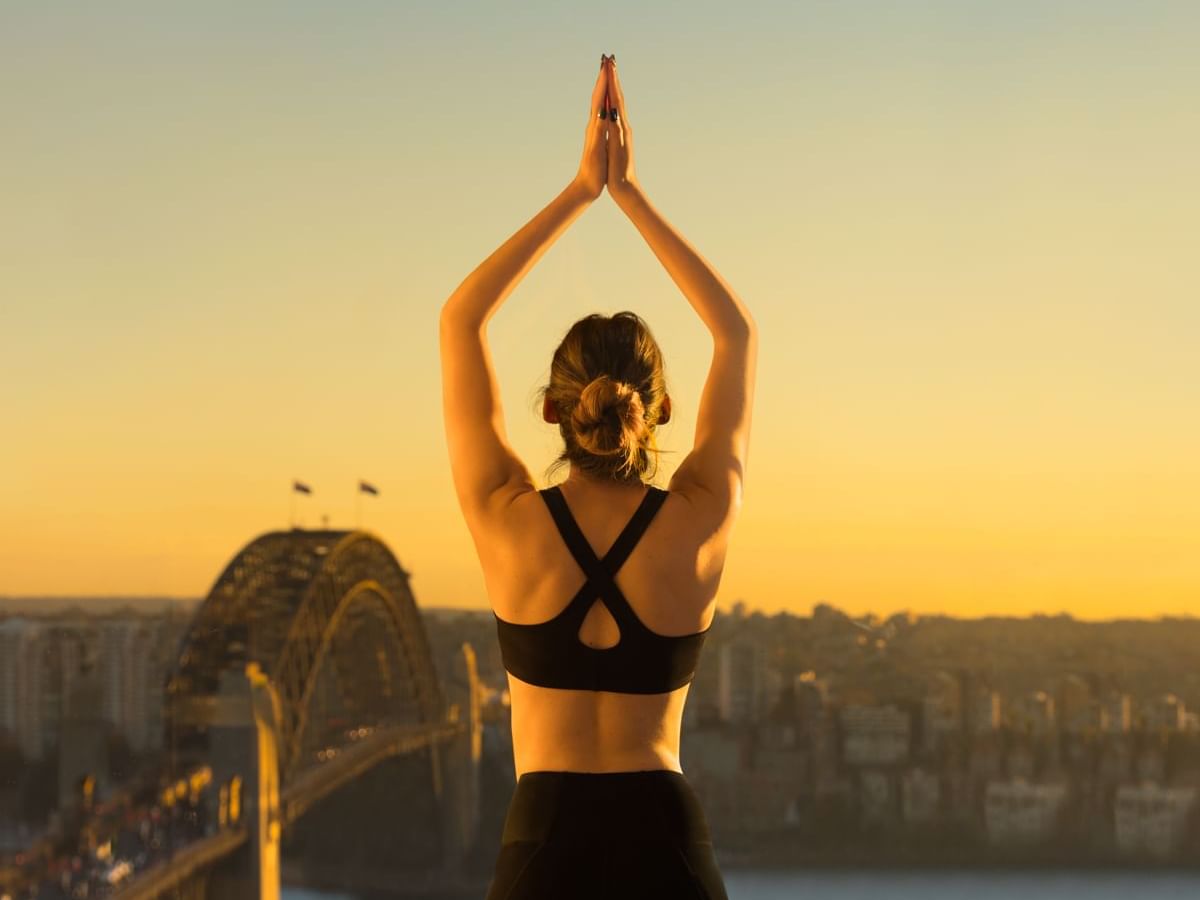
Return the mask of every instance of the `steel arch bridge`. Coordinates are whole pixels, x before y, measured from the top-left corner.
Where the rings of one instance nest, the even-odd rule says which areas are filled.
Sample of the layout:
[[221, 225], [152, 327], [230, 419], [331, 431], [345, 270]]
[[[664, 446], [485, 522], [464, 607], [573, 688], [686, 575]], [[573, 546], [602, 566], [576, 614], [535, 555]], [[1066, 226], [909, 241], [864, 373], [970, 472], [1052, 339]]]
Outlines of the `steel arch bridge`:
[[173, 748], [182, 762], [192, 755], [201, 762], [208, 748], [204, 730], [186, 710], [204, 704], [219, 693], [221, 672], [253, 662], [267, 675], [279, 698], [278, 764], [283, 789], [319, 761], [324, 750], [346, 744], [346, 734], [359, 727], [435, 725], [444, 720], [445, 706], [426, 631], [409, 584], [409, 574], [380, 539], [365, 531], [291, 529], [263, 534], [239, 551], [221, 573], [181, 641], [175, 667], [166, 684], [167, 707], [165, 745]]
[[[440, 685], [425, 626], [410, 588], [409, 575], [382, 541], [367, 531], [295, 529], [263, 533], [238, 552], [221, 573], [182, 637], [164, 690], [164, 741], [172, 780], [204, 770], [223, 792], [210, 791], [205, 804], [218, 828], [199, 835], [123, 886], [116, 896], [138, 900], [185, 897], [206, 900], [278, 898], [283, 843], [295, 853], [302, 877], [346, 879], [346, 866], [363, 884], [404, 882], [444, 887], [477, 837], [481, 742], [480, 691], [473, 647], [462, 643]], [[242, 813], [234, 814], [235, 791]]]

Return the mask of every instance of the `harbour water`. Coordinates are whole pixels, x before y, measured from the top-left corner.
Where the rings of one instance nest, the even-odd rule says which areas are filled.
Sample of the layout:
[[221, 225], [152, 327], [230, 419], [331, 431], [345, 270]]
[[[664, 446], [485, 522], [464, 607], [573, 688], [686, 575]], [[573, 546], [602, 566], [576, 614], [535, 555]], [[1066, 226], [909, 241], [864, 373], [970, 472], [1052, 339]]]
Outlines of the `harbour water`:
[[[906, 900], [1075, 900], [1129, 900], [1194, 900], [1200, 896], [1200, 872], [1084, 872], [1074, 871], [990, 872], [962, 871], [924, 872], [908, 870], [884, 871], [819, 870], [787, 873], [760, 871], [732, 870], [724, 873], [730, 900]], [[284, 889], [283, 900], [361, 900], [351, 895]]]

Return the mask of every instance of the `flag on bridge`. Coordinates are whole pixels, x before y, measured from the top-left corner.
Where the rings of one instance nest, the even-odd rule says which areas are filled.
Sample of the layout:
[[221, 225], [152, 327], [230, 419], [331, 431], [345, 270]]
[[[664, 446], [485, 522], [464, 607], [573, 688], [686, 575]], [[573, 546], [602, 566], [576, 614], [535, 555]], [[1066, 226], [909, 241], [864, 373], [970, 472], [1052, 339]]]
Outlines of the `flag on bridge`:
[[307, 485], [297, 480], [294, 480], [293, 485], [293, 491], [311, 495], [313, 490]]
[[380, 492], [376, 487], [364, 481], [360, 480], [359, 483], [359, 488], [360, 492], [378, 496]]

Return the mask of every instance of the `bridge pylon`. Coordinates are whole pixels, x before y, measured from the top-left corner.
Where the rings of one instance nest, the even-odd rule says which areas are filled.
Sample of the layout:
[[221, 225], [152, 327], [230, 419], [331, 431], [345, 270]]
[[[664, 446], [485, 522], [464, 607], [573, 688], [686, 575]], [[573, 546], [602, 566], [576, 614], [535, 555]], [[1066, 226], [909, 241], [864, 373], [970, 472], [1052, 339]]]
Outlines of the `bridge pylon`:
[[443, 802], [443, 845], [446, 849], [442, 862], [446, 874], [457, 874], [479, 838], [480, 825], [482, 744], [481, 685], [478, 675], [475, 650], [470, 643], [464, 642], [455, 656], [443, 686], [447, 701], [447, 718], [463, 727], [458, 736], [444, 745], [442, 757], [435, 757], [435, 767], [444, 770], [445, 795]]
[[[225, 900], [279, 900], [281, 894], [280, 851], [282, 827], [280, 815], [279, 729], [280, 711], [278, 695], [257, 663], [248, 661], [243, 669], [229, 668], [220, 672], [218, 693], [214, 699], [209, 726], [213, 778], [219, 785], [228, 785], [226, 816], [247, 826], [248, 841], [236, 851], [236, 859], [214, 871], [209, 897]], [[211, 802], [216, 802], [217, 792], [212, 792]], [[212, 810], [212, 820], [217, 820], [217, 810]]]

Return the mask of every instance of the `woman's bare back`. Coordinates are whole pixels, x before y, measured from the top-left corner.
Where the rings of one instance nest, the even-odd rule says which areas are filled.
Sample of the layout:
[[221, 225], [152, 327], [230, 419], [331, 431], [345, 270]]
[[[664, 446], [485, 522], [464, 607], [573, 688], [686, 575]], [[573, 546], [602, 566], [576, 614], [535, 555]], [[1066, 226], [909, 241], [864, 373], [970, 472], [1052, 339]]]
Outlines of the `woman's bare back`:
[[[508, 672], [516, 772], [554, 770], [599, 772], [662, 768], [680, 771], [679, 748], [682, 713], [690, 684], [665, 694], [639, 694], [548, 688], [526, 683]], [[652, 631], [667, 636], [688, 635], [708, 628], [715, 614], [715, 600], [734, 516], [715, 508], [719, 500], [705, 492], [674, 485], [662, 507], [614, 579], [640, 621]], [[492, 607], [500, 619], [519, 624], [535, 624], [553, 619], [585, 583], [587, 577], [571, 555], [537, 491], [525, 490], [513, 496], [491, 532], [477, 536], [476, 542]], [[563, 495], [587, 541], [599, 557], [603, 557], [642, 500], [646, 489], [593, 484], [570, 478], [562, 487]], [[577, 639], [594, 648], [613, 647], [620, 639], [620, 628], [598, 596], [581, 624]]]

